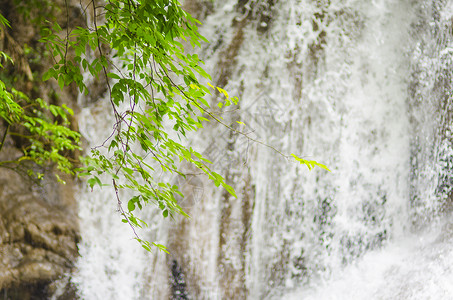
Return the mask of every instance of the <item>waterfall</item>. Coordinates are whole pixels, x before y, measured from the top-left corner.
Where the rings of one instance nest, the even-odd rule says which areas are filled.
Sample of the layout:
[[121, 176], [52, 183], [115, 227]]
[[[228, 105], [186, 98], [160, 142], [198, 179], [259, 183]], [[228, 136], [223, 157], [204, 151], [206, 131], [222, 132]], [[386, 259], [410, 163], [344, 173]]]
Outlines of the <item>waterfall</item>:
[[[283, 298], [306, 299], [440, 299], [452, 294], [453, 230], [450, 222], [453, 176], [452, 114], [453, 66], [453, 1], [377, 0], [299, 0], [199, 1], [191, 0], [184, 4], [203, 24], [200, 30], [211, 42], [199, 51], [215, 83], [241, 99], [237, 109], [227, 107], [222, 115], [226, 123], [244, 122], [238, 127], [250, 136], [282, 152], [314, 159], [328, 166], [331, 172], [318, 168], [311, 171], [264, 146], [232, 133], [219, 124], [211, 124], [190, 138], [190, 143], [216, 164], [214, 168], [237, 190], [237, 198], [214, 186], [204, 177], [168, 178], [187, 193], [180, 203], [192, 218], [166, 221], [151, 207], [146, 213], [151, 226], [141, 233], [148, 239], [159, 241], [167, 246], [171, 254], [142, 252], [130, 229], [121, 224], [113, 192], [108, 189], [89, 191], [81, 186], [79, 198], [82, 237], [78, 270], [73, 279], [83, 299], [278, 299]], [[103, 102], [86, 105], [80, 117], [80, 129], [91, 146], [100, 144], [111, 126]]]

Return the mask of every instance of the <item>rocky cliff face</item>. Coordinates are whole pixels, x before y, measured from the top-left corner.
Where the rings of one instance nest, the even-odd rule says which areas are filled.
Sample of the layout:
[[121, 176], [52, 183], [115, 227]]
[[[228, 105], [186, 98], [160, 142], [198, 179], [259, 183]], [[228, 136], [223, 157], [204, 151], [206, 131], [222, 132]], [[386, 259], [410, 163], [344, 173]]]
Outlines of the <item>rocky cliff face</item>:
[[[75, 202], [71, 194], [70, 188], [57, 186], [57, 183], [50, 183], [45, 187], [35, 187], [25, 178], [10, 170], [0, 170], [0, 281], [1, 295], [8, 299], [44, 299], [57, 292], [58, 285], [64, 285], [64, 279], [57, 284], [53, 282], [72, 270], [74, 260], [77, 256], [78, 229], [75, 211]], [[71, 286], [63, 287], [70, 292]]]
[[[77, 244], [79, 240], [76, 199], [73, 194], [73, 178], [65, 178], [67, 185], [61, 185], [54, 178], [52, 165], [39, 170], [45, 174], [45, 179], [38, 183], [27, 177], [23, 171], [37, 166], [23, 165], [18, 168], [0, 168], [0, 298], [5, 299], [46, 299], [52, 297], [56, 299], [76, 299], [75, 290], [69, 283], [69, 277], [78, 253]], [[2, 72], [2, 80], [11, 80], [15, 87], [33, 98], [40, 97], [54, 104], [64, 103], [76, 110], [77, 91], [73, 86], [61, 93], [56, 82], [41, 83], [39, 79], [44, 71], [51, 65], [51, 61], [43, 55], [45, 48], [39, 41], [39, 28], [28, 21], [45, 9], [44, 2], [37, 1], [35, 7], [30, 10], [30, 15], [25, 19], [18, 6], [25, 4], [12, 0], [0, 1], [0, 12], [11, 22], [11, 29], [4, 29], [0, 35], [0, 49], [10, 55], [16, 63]], [[64, 29], [68, 19], [71, 27], [83, 25], [79, 1], [69, 1], [68, 10], [63, 9], [66, 5], [64, 1], [53, 1], [56, 8], [52, 12], [61, 25]], [[7, 137], [0, 153], [0, 161], [10, 160], [20, 157], [21, 141]], [[6, 128], [5, 124], [0, 124], [0, 134], [2, 138]]]

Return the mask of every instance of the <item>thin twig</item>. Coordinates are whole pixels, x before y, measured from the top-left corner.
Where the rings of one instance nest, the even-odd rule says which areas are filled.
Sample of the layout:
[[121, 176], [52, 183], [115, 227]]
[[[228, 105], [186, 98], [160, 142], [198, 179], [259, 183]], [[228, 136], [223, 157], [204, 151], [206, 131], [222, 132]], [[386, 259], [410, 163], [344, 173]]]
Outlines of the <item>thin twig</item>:
[[134, 234], [140, 241], [140, 238], [136, 232], [135, 229], [124, 211], [124, 210], [122, 207], [122, 203], [119, 197], [119, 192], [115, 179], [112, 179], [113, 184], [115, 191], [116, 196], [120, 212], [126, 220], [129, 225], [132, 229], [134, 233]]
[[[96, 5], [94, 0], [92, 1], [93, 9], [93, 21], [97, 38], [97, 42], [98, 50], [100, 54], [100, 58], [102, 61], [102, 57], [104, 57], [100, 44], [101, 39], [100, 38], [98, 30], [97, 22], [96, 17], [97, 19], [96, 10]], [[120, 124], [119, 115], [120, 115], [116, 109], [115, 105], [112, 98], [112, 92], [109, 80], [108, 81], [107, 71], [104, 65], [103, 64], [104, 77], [105, 75], [107, 85], [109, 90], [109, 95], [110, 95], [109, 99], [111, 103], [115, 118], [118, 124], [119, 122]]]
[[193, 99], [186, 94], [184, 90], [183, 90], [177, 85], [176, 85], [168, 75], [165, 69], [166, 68], [162, 68], [163, 72], [165, 73], [167, 77], [174, 86], [189, 100], [195, 104], [198, 108], [206, 113], [216, 121], [225, 127], [232, 131], [236, 133], [244, 136], [248, 139], [252, 141], [267, 147], [273, 150], [282, 156], [286, 158], [289, 158], [290, 156], [285, 154], [274, 147], [265, 143], [250, 137], [247, 134], [235, 129], [229, 125], [223, 122], [219, 119], [212, 113], [207, 110], [200, 105]]

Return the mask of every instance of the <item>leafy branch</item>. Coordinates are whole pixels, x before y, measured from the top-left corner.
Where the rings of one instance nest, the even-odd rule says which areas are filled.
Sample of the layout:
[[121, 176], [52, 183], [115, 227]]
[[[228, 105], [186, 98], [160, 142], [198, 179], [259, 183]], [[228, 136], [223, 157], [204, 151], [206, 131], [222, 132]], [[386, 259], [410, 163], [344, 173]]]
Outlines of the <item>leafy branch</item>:
[[[115, 120], [111, 134], [101, 145], [92, 148], [89, 156], [81, 159], [85, 166], [77, 170], [80, 177], [87, 176], [87, 184], [92, 188], [105, 186], [101, 179], [104, 174], [111, 180], [119, 210], [124, 222], [131, 227], [136, 238], [146, 250], [150, 250], [153, 245], [165, 251], [164, 246], [141, 240], [135, 229], [147, 224], [136, 216], [136, 207], [140, 210], [147, 204], [153, 203], [162, 213], [164, 218], [178, 214], [187, 216], [176, 200], [175, 195], [182, 195], [177, 186], [161, 180], [158, 171], [184, 175], [179, 169], [179, 163], [185, 161], [197, 168], [218, 186], [222, 186], [232, 195], [236, 197], [234, 190], [223, 177], [209, 168], [209, 160], [189, 146], [182, 143], [188, 132], [194, 132], [203, 127], [210, 118], [233, 132], [244, 136], [250, 141], [266, 146], [286, 158], [291, 157], [271, 146], [256, 139], [224, 122], [220, 114], [212, 111], [206, 98], [214, 93], [223, 97], [223, 101], [218, 104], [219, 108], [238, 103], [238, 98], [229, 96], [225, 90], [208, 83], [204, 85], [197, 79], [213, 80], [202, 68], [203, 62], [196, 54], [189, 54], [188, 47], [198, 47], [207, 40], [198, 31], [197, 26], [200, 22], [184, 11], [176, 0], [135, 1], [127, 0], [107, 0], [102, 6], [91, 0], [83, 10], [91, 6], [93, 14], [93, 28], [83, 27], [70, 28], [68, 11], [66, 15], [66, 33], [61, 35], [62, 29], [58, 23], [48, 21], [41, 26], [41, 42], [45, 44], [55, 64], [41, 77], [45, 81], [54, 77], [61, 89], [75, 82], [81, 93], [88, 93], [88, 88], [84, 81], [83, 71], [95, 78], [102, 76], [106, 79], [109, 103]], [[72, 163], [61, 153], [78, 149], [80, 136], [67, 128], [67, 114], [73, 114], [68, 107], [49, 105], [39, 99], [31, 101], [24, 95], [14, 90], [10, 93], [3, 88], [0, 81], [0, 98], [9, 99], [0, 109], [1, 117], [10, 124], [19, 122], [28, 132], [23, 137], [28, 139], [29, 145], [23, 149], [25, 158], [40, 164], [50, 161], [57, 163], [59, 169], [68, 173], [73, 173]], [[292, 155], [295, 159], [310, 169], [316, 166], [329, 170], [324, 165]], [[123, 208], [119, 195], [121, 190], [130, 190], [134, 195], [127, 201], [127, 209]], [[53, 123], [43, 111], [49, 111], [53, 117], [62, 119], [62, 124]], [[22, 134], [9, 132], [7, 127], [3, 140], [7, 134]], [[69, 4], [65, 1], [66, 11]]]
[[[68, 115], [73, 115], [73, 111], [65, 105], [60, 106], [56, 105], [50, 105], [40, 98], [32, 100], [23, 93], [13, 88], [7, 88], [4, 82], [0, 80], [0, 118], [5, 121], [6, 127], [1, 140], [0, 151], [3, 150], [7, 135], [20, 137], [26, 141], [25, 146], [22, 147], [23, 155], [15, 160], [9, 161], [2, 161], [0, 165], [4, 165], [17, 164], [23, 161], [31, 161], [38, 165], [43, 165], [49, 163], [55, 163], [58, 170], [66, 173], [73, 174], [73, 165], [69, 158], [66, 157], [65, 153], [81, 149], [79, 145], [80, 138], [80, 134], [68, 128], [69, 122]], [[4, 52], [0, 52], [1, 56], [7, 61], [13, 63], [12, 59]], [[40, 179], [42, 175], [29, 170], [29, 174]], [[17, 132], [13, 131], [12, 128], [18, 128], [26, 133]], [[5, 20], [2, 22], [2, 15], [0, 21], [3, 25], [8, 25]], [[62, 121], [60, 123], [54, 120], [58, 118]], [[57, 180], [62, 181], [56, 174]]]

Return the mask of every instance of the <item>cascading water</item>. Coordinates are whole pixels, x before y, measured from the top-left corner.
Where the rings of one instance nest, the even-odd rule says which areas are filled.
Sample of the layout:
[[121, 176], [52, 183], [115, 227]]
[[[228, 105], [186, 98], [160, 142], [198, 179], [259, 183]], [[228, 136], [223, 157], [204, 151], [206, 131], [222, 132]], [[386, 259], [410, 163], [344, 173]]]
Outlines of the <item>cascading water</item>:
[[[327, 165], [333, 172], [316, 169], [309, 172], [304, 166], [289, 162], [273, 150], [231, 133], [220, 125], [211, 125], [190, 139], [195, 146], [216, 164], [217, 169], [237, 190], [237, 199], [214, 187], [204, 177], [172, 178], [188, 195], [181, 202], [192, 218], [166, 222], [150, 211], [151, 228], [143, 234], [150, 240], [158, 240], [167, 245], [171, 254], [141, 252], [129, 228], [120, 225], [114, 194], [108, 195], [106, 191], [80, 192], [80, 209], [82, 238], [77, 276], [73, 279], [83, 299], [265, 299], [287, 297], [298, 299], [446, 299], [452, 292], [453, 235], [448, 219], [452, 198], [452, 144], [451, 129], [453, 77], [453, 3], [449, 1], [375, 0], [318, 1], [229, 0], [202, 3], [191, 1], [184, 5], [203, 21], [201, 32], [212, 42], [200, 51], [216, 83], [240, 98], [239, 109], [221, 114], [227, 122], [243, 121], [242, 131], [287, 154], [293, 153], [315, 159]], [[107, 109], [96, 107], [99, 103], [85, 107], [80, 119], [82, 132], [93, 146], [102, 142], [108, 123], [104, 114]]]

